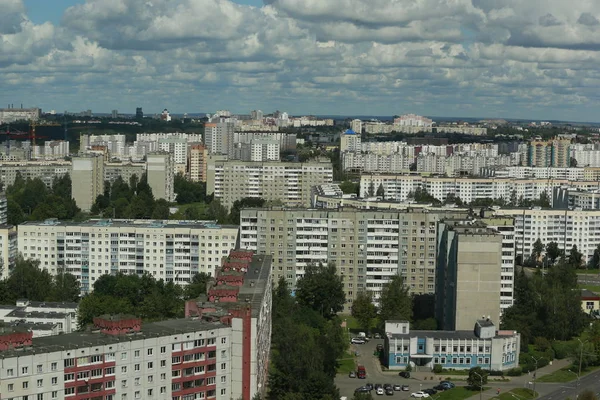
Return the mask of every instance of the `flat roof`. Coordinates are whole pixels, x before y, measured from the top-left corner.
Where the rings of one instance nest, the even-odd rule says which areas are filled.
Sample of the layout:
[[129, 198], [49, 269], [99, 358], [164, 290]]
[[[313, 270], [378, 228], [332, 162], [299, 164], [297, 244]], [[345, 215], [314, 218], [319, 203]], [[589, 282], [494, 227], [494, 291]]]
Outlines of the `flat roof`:
[[5, 315], [8, 317], [20, 318], [24, 319], [33, 318], [56, 319], [63, 319], [67, 317], [70, 313], [56, 312], [32, 311], [28, 311], [22, 310], [24, 309], [20, 307]]
[[189, 333], [199, 331], [206, 331], [215, 329], [226, 328], [227, 326], [219, 322], [207, 322], [200, 319], [188, 318], [182, 319], [168, 320], [143, 324], [140, 332], [132, 334], [116, 335], [109, 335], [97, 332], [76, 332], [67, 334], [41, 337], [32, 339], [32, 346], [28, 346], [24, 348], [0, 351], [0, 357], [11, 357], [43, 353], [69, 350], [114, 344], [127, 341]]
[[[479, 337], [471, 330], [462, 330], [458, 331], [411, 331], [406, 334], [392, 334], [387, 336], [391, 339], [407, 339], [411, 338], [424, 337], [436, 339], [474, 339], [487, 340]], [[506, 335], [499, 335], [497, 334], [493, 337], [509, 337]]]
[[236, 225], [220, 225], [213, 221], [183, 220], [179, 221], [169, 220], [120, 219], [92, 219], [82, 222], [64, 221], [60, 221], [56, 219], [48, 219], [44, 221], [28, 221], [24, 222], [19, 226], [59, 226], [82, 227], [100, 227], [135, 228], [157, 229], [168, 228], [213, 229], [229, 228], [234, 229], [240, 228]]

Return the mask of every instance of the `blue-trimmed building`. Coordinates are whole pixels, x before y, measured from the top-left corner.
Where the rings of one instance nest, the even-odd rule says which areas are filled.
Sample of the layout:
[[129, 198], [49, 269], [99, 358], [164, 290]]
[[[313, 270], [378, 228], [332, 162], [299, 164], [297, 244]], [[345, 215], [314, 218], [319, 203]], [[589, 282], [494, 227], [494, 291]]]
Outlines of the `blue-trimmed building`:
[[410, 364], [412, 368], [420, 371], [433, 369], [434, 365], [439, 364], [444, 368], [451, 369], [468, 369], [478, 366], [486, 370], [501, 371], [517, 367], [519, 363], [520, 341], [520, 334], [515, 331], [497, 331], [493, 323], [488, 318], [476, 321], [473, 331], [410, 331], [410, 324], [406, 321], [386, 321], [385, 328], [384, 360], [390, 370], [403, 370]]

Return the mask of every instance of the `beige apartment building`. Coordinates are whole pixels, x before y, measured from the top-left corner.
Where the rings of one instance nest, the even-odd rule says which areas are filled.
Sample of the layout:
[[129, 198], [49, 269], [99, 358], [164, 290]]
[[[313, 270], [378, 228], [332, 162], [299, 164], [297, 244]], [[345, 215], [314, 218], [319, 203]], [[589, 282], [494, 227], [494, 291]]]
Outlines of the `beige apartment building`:
[[489, 318], [493, 321], [500, 321], [501, 310], [500, 305], [502, 253], [503, 236], [480, 221], [452, 220], [445, 220], [438, 225], [438, 251], [436, 285], [436, 317], [439, 329], [452, 331], [461, 330], [472, 330], [474, 319], [483, 318]]
[[309, 207], [311, 203], [311, 187], [333, 182], [333, 169], [330, 162], [287, 163], [277, 162], [252, 162], [219, 160], [211, 158], [208, 163], [207, 182], [207, 194], [213, 194], [225, 207], [230, 208], [235, 201], [247, 197], [259, 197], [269, 201], [279, 201], [288, 206], [298, 206]]
[[15, 226], [11, 225], [3, 224], [0, 227], [0, 280], [8, 277], [10, 270], [14, 267], [17, 255], [17, 232]]
[[0, 164], [0, 181], [5, 188], [13, 184], [18, 173], [25, 179], [33, 179], [40, 178], [49, 188], [54, 178], [66, 175], [71, 173], [72, 163], [68, 161], [2, 161]]
[[207, 147], [198, 143], [188, 145], [188, 167], [187, 171], [188, 177], [191, 181], [196, 182], [206, 182], [207, 171], [208, 149]]
[[147, 169], [147, 180], [155, 199], [164, 199], [169, 202], [175, 201], [174, 184], [174, 163], [172, 154], [165, 152], [156, 152], [147, 154], [146, 171]]
[[437, 222], [443, 218], [466, 218], [468, 210], [440, 210], [432, 211], [412, 209], [400, 211], [344, 210], [339, 211], [302, 209], [265, 208], [261, 209], [246, 209], [241, 211], [240, 233], [240, 248], [255, 251], [259, 254], [267, 254], [273, 256], [273, 279], [283, 276], [293, 288], [303, 275], [306, 264], [334, 262], [342, 278], [346, 295], [346, 312], [350, 309], [353, 300], [358, 292], [365, 290], [372, 292], [376, 303], [380, 295], [383, 285], [393, 276], [401, 274], [412, 293], [434, 294], [435, 288], [435, 272], [437, 229]]
[[104, 162], [102, 156], [89, 154], [73, 158], [71, 171], [72, 187], [72, 197], [75, 201], [78, 207], [83, 211], [89, 211], [94, 203], [97, 197], [104, 192]]

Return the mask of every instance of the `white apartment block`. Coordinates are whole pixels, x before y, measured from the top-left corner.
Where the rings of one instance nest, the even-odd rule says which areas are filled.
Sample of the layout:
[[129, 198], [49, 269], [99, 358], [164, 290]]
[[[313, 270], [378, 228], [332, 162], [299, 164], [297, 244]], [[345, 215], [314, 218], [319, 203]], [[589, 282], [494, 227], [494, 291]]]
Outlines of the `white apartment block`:
[[107, 149], [111, 158], [122, 159], [127, 159], [126, 137], [124, 134], [104, 135], [92, 135], [82, 134], [80, 137], [80, 150], [83, 151], [91, 150], [95, 146], [105, 146]]
[[431, 127], [433, 124], [433, 120], [425, 117], [413, 114], [406, 114], [394, 119], [394, 125], [401, 127], [409, 126], [410, 127]]
[[572, 181], [581, 181], [586, 180], [587, 171], [589, 171], [589, 168], [571, 168], [567, 167], [563, 168], [555, 167], [540, 167], [518, 166], [506, 166], [498, 168], [486, 168], [481, 175], [502, 178], [531, 179], [560, 179]]
[[283, 276], [293, 288], [303, 275], [306, 265], [331, 262], [335, 263], [339, 274], [343, 276], [344, 291], [346, 295], [346, 312], [350, 309], [352, 301], [361, 290], [372, 291], [376, 303], [383, 286], [391, 277], [399, 274], [403, 276], [412, 293], [435, 293], [435, 271], [437, 222], [445, 217], [467, 217], [468, 210], [425, 211], [421, 210], [394, 211], [281, 209], [243, 209], [241, 213], [240, 238], [240, 248], [255, 251], [259, 254], [271, 255], [273, 259], [273, 280]]
[[209, 154], [217, 154], [224, 155], [233, 154], [234, 142], [234, 122], [218, 122], [214, 123], [205, 123], [205, 144], [208, 149]]
[[532, 209], [497, 209], [492, 212], [496, 217], [503, 216], [514, 218], [515, 222], [515, 238], [516, 254], [528, 259], [533, 249], [533, 245], [538, 239], [545, 245], [553, 241], [568, 255], [573, 245], [577, 246], [578, 251], [583, 254], [583, 262], [586, 263], [592, 258], [594, 251], [600, 242], [600, 210], [558, 210], [534, 208]]
[[244, 161], [254, 161], [258, 162], [265, 161], [280, 161], [280, 145], [278, 141], [269, 139], [255, 139], [248, 143], [236, 143], [236, 157], [234, 158]]
[[32, 148], [33, 152], [32, 157], [33, 159], [52, 160], [64, 159], [66, 157], [70, 155], [69, 148], [69, 142], [61, 140], [55, 140], [53, 141], [47, 141], [42, 145], [33, 146]]
[[104, 163], [104, 180], [110, 182], [111, 184], [115, 182], [119, 177], [122, 178], [125, 183], [129, 184], [131, 178], [135, 175], [139, 181], [146, 172], [146, 163], [118, 162], [113, 163]]
[[311, 202], [311, 187], [332, 182], [333, 176], [333, 169], [330, 162], [289, 163], [275, 162], [259, 162], [225, 161], [211, 158], [208, 162], [207, 183], [207, 194], [213, 194], [225, 207], [230, 208], [235, 201], [247, 197], [259, 197], [269, 201], [280, 201], [289, 206], [309, 206]]
[[19, 120], [36, 121], [40, 118], [42, 111], [40, 108], [16, 108], [10, 107], [8, 108], [0, 108], [0, 124], [9, 123], [14, 122]]
[[6, 187], [12, 185], [18, 173], [26, 180], [39, 178], [45, 183], [47, 187], [51, 187], [52, 182], [55, 177], [61, 177], [71, 173], [72, 163], [68, 161], [4, 161], [0, 163], [0, 181]]
[[143, 142], [158, 142], [164, 139], [183, 139], [190, 143], [202, 143], [202, 135], [200, 134], [186, 133], [172, 132], [170, 133], [140, 133], [136, 135], [136, 140]]
[[368, 197], [370, 187], [378, 188], [382, 184], [386, 200], [405, 201], [409, 199], [409, 194], [413, 193], [419, 188], [425, 189], [430, 195], [443, 202], [449, 194], [453, 194], [464, 202], [469, 203], [477, 199], [490, 198], [495, 199], [502, 198], [508, 201], [514, 193], [516, 197], [531, 200], [538, 199], [541, 194], [546, 192], [551, 199], [554, 187], [568, 186], [585, 190], [595, 190], [600, 189], [600, 183], [595, 181], [582, 181], [578, 182], [555, 179], [528, 179], [524, 180], [509, 178], [462, 178], [430, 177], [418, 175], [402, 175], [362, 174], [360, 184], [360, 193], [362, 197]]
[[398, 153], [386, 155], [382, 154], [355, 152], [345, 152], [341, 154], [342, 160], [342, 167], [345, 171], [352, 170], [357, 170], [365, 172], [382, 172], [393, 173], [408, 172], [410, 167], [414, 160], [414, 157], [406, 156], [402, 154]]
[[78, 207], [83, 211], [89, 211], [99, 195], [103, 194], [104, 190], [104, 161], [102, 156], [89, 154], [87, 155], [73, 158], [71, 171], [72, 187], [72, 197], [75, 201]]
[[340, 143], [340, 153], [349, 152], [356, 152], [361, 150], [361, 135], [352, 130], [348, 130], [341, 134]]
[[0, 280], [8, 277], [10, 271], [14, 266], [18, 254], [17, 250], [18, 246], [17, 241], [17, 232], [14, 226], [10, 225], [6, 225], [6, 220], [4, 223], [0, 225]]
[[168, 138], [163, 138], [158, 140], [158, 150], [163, 152], [170, 153], [176, 166], [184, 169], [187, 164], [188, 147], [188, 143], [186, 139], [174, 137], [170, 137]]
[[[249, 144], [256, 140], [275, 140], [279, 145], [279, 151], [294, 150], [296, 147], [297, 134], [293, 134], [267, 131], [245, 132], [236, 132], [233, 133], [233, 142], [236, 144]], [[230, 158], [234, 158], [235, 154], [229, 154]]]
[[362, 121], [359, 119], [355, 119], [350, 122], [350, 129], [355, 132], [359, 134], [363, 133], [362, 132]]
[[76, 276], [81, 283], [82, 294], [90, 291], [95, 280], [104, 274], [121, 272], [132, 274], [150, 273], [157, 279], [162, 279], [184, 285], [188, 283], [194, 274], [203, 272], [214, 275], [223, 257], [236, 247], [238, 235], [238, 227], [213, 225], [196, 222], [182, 221], [175, 223], [168, 221], [128, 220], [90, 220], [82, 223], [60, 222], [53, 220], [40, 222], [27, 222], [19, 226], [18, 251], [27, 259], [40, 260], [40, 266], [54, 276], [64, 270]]
[[7, 199], [4, 193], [0, 193], [0, 225], [8, 224], [7, 223], [8, 216], [7, 211]]
[[363, 123], [363, 128], [365, 133], [370, 134], [387, 134], [393, 132], [393, 125], [382, 122], [376, 121], [369, 121]]

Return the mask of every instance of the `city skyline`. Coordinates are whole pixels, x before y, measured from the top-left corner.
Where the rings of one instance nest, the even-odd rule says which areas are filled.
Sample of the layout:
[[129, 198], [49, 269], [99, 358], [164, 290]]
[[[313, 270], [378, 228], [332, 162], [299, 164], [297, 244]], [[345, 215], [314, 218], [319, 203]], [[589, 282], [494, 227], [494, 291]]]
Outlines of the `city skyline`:
[[2, 91], [4, 103], [69, 111], [83, 108], [108, 112], [115, 109], [132, 114], [138, 105], [149, 111], [167, 108], [174, 113], [210, 112], [217, 109], [246, 110], [287, 110], [295, 114], [340, 115], [392, 115], [404, 112], [452, 117], [505, 118], [597, 122], [599, 75], [597, 70], [600, 5], [578, 0], [565, 4], [559, 1], [534, 2], [465, 0], [449, 3], [441, 0], [405, 1], [401, 2], [352, 0], [321, 1], [275, 0], [217, 0], [137, 1], [63, 0], [52, 2], [36, 0], [0, 0], [4, 12], [0, 19]]

